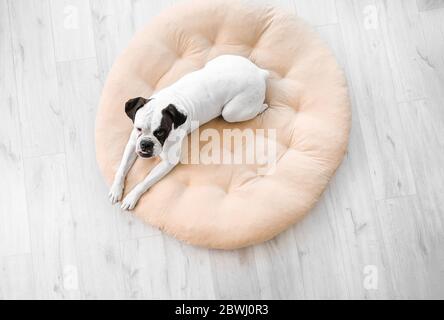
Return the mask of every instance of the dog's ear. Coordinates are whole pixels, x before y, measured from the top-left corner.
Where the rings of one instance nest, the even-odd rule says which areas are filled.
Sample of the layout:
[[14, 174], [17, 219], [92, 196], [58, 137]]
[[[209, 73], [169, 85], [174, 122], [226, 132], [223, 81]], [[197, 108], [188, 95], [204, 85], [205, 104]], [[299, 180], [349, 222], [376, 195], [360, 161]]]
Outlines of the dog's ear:
[[149, 100], [142, 97], [138, 97], [130, 100], [126, 102], [125, 107], [125, 111], [128, 117], [134, 122], [135, 117], [138, 110], [144, 106]]
[[162, 110], [162, 114], [163, 116], [167, 115], [167, 116], [171, 117], [172, 120], [174, 124], [174, 127], [175, 129], [184, 124], [187, 119], [187, 116], [179, 111], [178, 111], [176, 106], [172, 104], [171, 103], [168, 107]]

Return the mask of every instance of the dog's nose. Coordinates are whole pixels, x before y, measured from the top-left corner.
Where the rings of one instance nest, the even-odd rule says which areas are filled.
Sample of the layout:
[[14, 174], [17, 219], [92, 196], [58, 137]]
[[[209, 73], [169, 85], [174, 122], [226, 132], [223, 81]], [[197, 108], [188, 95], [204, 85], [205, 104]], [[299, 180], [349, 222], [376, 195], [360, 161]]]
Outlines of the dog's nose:
[[152, 147], [153, 149], [154, 143], [152, 141], [148, 140], [142, 140], [140, 144], [140, 147], [141, 151], [146, 152], [151, 151]]

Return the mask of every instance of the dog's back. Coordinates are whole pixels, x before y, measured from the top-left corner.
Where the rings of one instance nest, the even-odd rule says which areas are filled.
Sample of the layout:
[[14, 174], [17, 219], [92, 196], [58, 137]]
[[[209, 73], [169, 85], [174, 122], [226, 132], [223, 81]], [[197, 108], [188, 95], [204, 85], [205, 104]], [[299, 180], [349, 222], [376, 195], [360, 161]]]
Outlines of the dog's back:
[[[222, 55], [210, 61], [201, 69], [187, 74], [172, 85], [155, 95], [159, 98], [166, 96], [168, 100], [172, 97], [178, 100], [173, 101], [187, 110], [194, 120], [200, 121], [201, 125], [221, 115], [223, 108], [233, 100], [239, 101], [239, 107], [249, 100], [253, 101], [261, 109], [265, 93], [266, 80], [269, 76], [269, 72], [258, 67], [248, 59], [241, 56], [231, 55]], [[237, 98], [243, 96], [242, 102]], [[248, 99], [253, 96], [257, 98]], [[261, 100], [260, 103], [255, 100]]]

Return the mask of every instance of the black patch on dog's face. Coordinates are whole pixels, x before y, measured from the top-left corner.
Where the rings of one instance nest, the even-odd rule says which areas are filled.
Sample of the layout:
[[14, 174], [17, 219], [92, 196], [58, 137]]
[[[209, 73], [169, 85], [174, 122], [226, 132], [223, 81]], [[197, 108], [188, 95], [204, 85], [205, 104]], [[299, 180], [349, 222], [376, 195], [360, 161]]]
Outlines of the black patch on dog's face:
[[126, 102], [125, 107], [125, 111], [127, 115], [132, 121], [134, 123], [135, 118], [137, 111], [150, 101], [150, 99], [146, 99], [142, 97], [138, 97], [130, 100]]
[[171, 104], [162, 111], [162, 117], [160, 125], [152, 134], [158, 139], [163, 147], [165, 141], [169, 135], [174, 126], [174, 128], [177, 128], [186, 122], [187, 116], [177, 110], [176, 106]]

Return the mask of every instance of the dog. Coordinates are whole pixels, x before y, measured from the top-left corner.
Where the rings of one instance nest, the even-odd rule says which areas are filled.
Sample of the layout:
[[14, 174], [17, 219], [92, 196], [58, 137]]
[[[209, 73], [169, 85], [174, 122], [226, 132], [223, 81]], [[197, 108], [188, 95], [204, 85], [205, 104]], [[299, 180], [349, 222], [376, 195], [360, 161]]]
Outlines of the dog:
[[116, 173], [109, 195], [112, 205], [121, 200], [123, 194], [125, 178], [138, 156], [142, 158], [150, 158], [160, 156], [161, 162], [151, 170], [144, 180], [126, 195], [120, 207], [125, 210], [133, 210], [141, 196], [165, 176], [179, 163], [182, 143], [188, 133], [195, 129], [191, 128], [191, 121], [197, 121], [200, 126], [220, 116], [226, 121], [231, 123], [248, 121], [265, 111], [269, 107], [265, 104], [266, 84], [270, 72], [260, 68], [246, 58], [233, 55], [222, 55], [208, 62], [202, 69], [189, 73], [170, 86], [156, 93], [148, 99], [140, 97], [129, 100], [125, 105], [125, 111], [128, 117], [132, 120], [134, 127], [124, 151], [122, 160]]

